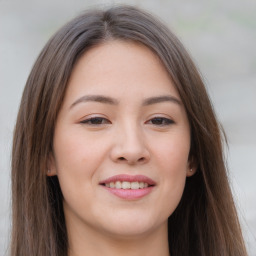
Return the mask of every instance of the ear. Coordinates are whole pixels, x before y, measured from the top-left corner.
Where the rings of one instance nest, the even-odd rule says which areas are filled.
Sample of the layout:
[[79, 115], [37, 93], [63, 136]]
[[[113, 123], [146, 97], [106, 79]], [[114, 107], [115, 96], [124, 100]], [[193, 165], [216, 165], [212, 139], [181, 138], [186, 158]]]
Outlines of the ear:
[[47, 165], [46, 175], [50, 177], [53, 176], [57, 175], [56, 161], [53, 155], [53, 153], [50, 153], [48, 158]]
[[192, 176], [196, 173], [198, 166], [196, 159], [192, 156], [189, 157], [189, 158], [187, 170], [187, 177], [191, 177]]

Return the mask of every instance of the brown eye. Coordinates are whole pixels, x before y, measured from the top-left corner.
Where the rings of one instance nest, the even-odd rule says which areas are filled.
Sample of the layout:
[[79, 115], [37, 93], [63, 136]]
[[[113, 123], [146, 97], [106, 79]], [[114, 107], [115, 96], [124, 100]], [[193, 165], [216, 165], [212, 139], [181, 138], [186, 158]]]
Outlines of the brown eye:
[[170, 119], [162, 117], [156, 117], [154, 118], [148, 121], [150, 122], [148, 123], [159, 126], [163, 126], [170, 125], [174, 123], [174, 121]]
[[86, 119], [80, 122], [80, 123], [84, 124], [93, 125], [97, 125], [110, 124], [110, 121], [105, 118], [99, 117], [91, 117], [93, 118]]

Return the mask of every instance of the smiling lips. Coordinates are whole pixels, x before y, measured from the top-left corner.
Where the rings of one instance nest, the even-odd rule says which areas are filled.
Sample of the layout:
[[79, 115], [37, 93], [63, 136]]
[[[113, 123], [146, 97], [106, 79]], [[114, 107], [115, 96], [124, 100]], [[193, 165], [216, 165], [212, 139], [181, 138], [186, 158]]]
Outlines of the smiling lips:
[[135, 200], [143, 197], [150, 193], [156, 184], [153, 180], [143, 175], [137, 175], [133, 176], [129, 175], [117, 175], [109, 178], [100, 182], [100, 186], [101, 185], [107, 190], [113, 194], [123, 199]]

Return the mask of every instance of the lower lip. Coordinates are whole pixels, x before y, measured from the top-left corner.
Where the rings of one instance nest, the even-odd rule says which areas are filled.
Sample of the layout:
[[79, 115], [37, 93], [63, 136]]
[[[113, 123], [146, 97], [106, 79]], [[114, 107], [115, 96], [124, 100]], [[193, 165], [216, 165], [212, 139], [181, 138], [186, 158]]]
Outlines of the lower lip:
[[105, 189], [116, 196], [123, 199], [130, 200], [134, 200], [142, 198], [146, 196], [151, 192], [154, 187], [152, 186], [146, 188], [140, 189], [121, 189], [111, 188], [104, 186]]

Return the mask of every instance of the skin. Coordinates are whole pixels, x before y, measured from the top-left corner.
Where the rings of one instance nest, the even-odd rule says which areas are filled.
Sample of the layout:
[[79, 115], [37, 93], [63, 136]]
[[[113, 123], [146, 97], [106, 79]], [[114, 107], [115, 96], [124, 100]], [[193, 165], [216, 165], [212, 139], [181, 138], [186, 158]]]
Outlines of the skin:
[[[115, 40], [96, 46], [85, 53], [77, 63], [72, 72], [63, 104], [58, 116], [54, 136], [54, 154], [49, 161], [51, 173], [47, 175], [57, 175], [59, 180], [64, 199], [64, 210], [67, 226], [70, 249], [69, 256], [96, 255], [169, 255], [168, 246], [167, 220], [179, 203], [184, 189], [186, 177], [193, 175], [194, 169], [189, 159], [190, 143], [190, 128], [186, 113], [177, 91], [163, 65], [155, 54], [143, 45]], [[108, 191], [99, 183], [103, 180], [118, 174], [144, 175], [155, 181], [155, 185], [150, 193], [140, 199], [128, 200], [117, 197]], [[111, 98], [113, 102], [99, 102], [94, 99], [84, 100], [89, 95], [99, 95]], [[171, 99], [152, 102], [144, 103], [148, 98], [170, 95]]]

